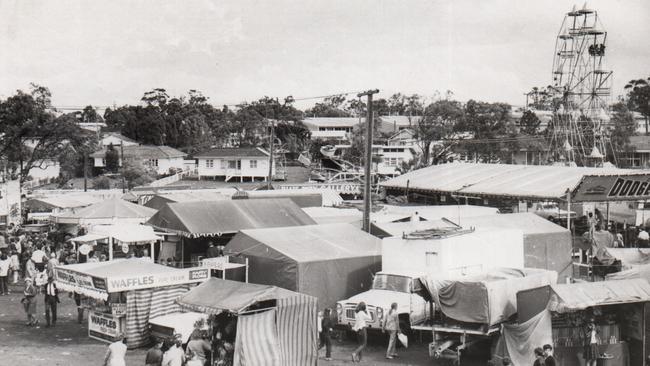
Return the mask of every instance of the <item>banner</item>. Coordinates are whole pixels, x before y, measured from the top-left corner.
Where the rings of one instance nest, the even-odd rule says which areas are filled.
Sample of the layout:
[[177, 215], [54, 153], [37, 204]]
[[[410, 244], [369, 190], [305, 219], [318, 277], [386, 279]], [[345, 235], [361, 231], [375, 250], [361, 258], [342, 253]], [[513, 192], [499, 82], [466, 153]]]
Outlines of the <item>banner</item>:
[[64, 269], [60, 267], [55, 267], [55, 277], [56, 281], [60, 283], [65, 285], [81, 287], [91, 289], [95, 289], [93, 281], [93, 277]]
[[209, 268], [191, 268], [187, 269], [177, 270], [164, 273], [152, 274], [146, 274], [135, 276], [116, 276], [107, 279], [106, 287], [109, 293], [135, 290], [140, 289], [167, 286], [206, 281], [209, 277]]
[[200, 265], [202, 267], [218, 270], [223, 270], [224, 264], [229, 263], [229, 257], [227, 256], [221, 256], [223, 257], [206, 258], [202, 259]]
[[630, 174], [628, 175], [598, 176], [585, 176], [580, 183], [573, 195], [573, 201], [578, 202], [622, 201], [629, 201], [650, 199], [650, 174]]
[[111, 315], [97, 312], [90, 312], [88, 318], [88, 328], [89, 336], [96, 339], [103, 340], [111, 342], [116, 341], [118, 337], [122, 334], [122, 325], [119, 319]]

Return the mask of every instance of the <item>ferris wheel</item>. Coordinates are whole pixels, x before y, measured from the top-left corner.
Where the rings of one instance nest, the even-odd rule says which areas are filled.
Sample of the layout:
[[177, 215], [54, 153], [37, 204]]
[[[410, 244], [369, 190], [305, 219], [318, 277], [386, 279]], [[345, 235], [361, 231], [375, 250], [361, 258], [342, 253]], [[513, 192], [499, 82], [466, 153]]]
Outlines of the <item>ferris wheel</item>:
[[551, 150], [556, 156], [568, 162], [580, 161], [584, 164], [588, 159], [604, 160], [606, 138], [604, 134], [610, 120], [608, 111], [611, 100], [612, 71], [606, 68], [606, 47], [607, 35], [596, 10], [587, 9], [586, 5], [581, 9], [574, 8], [566, 14], [556, 40], [552, 74], [553, 82], [549, 89], [554, 99], [553, 141]]

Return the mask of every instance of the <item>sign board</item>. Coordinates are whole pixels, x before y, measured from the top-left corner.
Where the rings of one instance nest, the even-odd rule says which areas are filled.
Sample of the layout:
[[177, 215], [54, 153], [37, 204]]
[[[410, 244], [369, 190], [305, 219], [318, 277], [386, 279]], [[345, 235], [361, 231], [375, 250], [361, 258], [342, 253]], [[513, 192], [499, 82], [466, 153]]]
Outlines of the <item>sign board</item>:
[[280, 189], [285, 190], [315, 189], [326, 189], [335, 191], [342, 194], [359, 194], [363, 192], [363, 188], [362, 184], [356, 183], [351, 183], [319, 183], [297, 184], [284, 184], [280, 186]]
[[628, 175], [596, 176], [585, 176], [580, 183], [578, 187], [574, 192], [572, 200], [576, 202], [591, 202], [614, 201], [630, 201], [650, 199], [650, 174], [630, 174]]
[[222, 270], [224, 266], [225, 263], [229, 263], [229, 259], [226, 255], [221, 257], [207, 258], [201, 260], [201, 267], [209, 268], [211, 269]]
[[76, 286], [91, 289], [96, 289], [93, 281], [93, 277], [64, 269], [58, 266], [55, 270], [55, 277], [56, 281], [65, 284], [72, 286]]
[[127, 309], [126, 303], [111, 303], [110, 306], [112, 315], [116, 317], [121, 317], [126, 315]]
[[168, 272], [153, 274], [146, 274], [134, 276], [116, 276], [107, 279], [106, 287], [108, 293], [126, 291], [149, 288], [176, 285], [189, 283], [202, 282], [209, 278], [209, 269], [196, 267], [187, 269], [170, 271]]
[[122, 324], [120, 319], [111, 315], [97, 312], [90, 312], [88, 318], [88, 327], [89, 337], [105, 341], [114, 342], [122, 333]]

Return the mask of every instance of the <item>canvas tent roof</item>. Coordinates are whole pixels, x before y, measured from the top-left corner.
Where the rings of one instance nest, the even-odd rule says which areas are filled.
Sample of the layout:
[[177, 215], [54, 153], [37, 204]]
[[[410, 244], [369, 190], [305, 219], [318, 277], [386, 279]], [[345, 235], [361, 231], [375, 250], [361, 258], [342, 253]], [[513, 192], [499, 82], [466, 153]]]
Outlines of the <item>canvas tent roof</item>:
[[245, 252], [247, 248], [243, 241], [239, 240], [238, 235], [247, 236], [259, 244], [263, 244], [299, 262], [306, 262], [332, 260], [362, 256], [381, 256], [381, 241], [377, 238], [364, 232], [349, 224], [327, 224], [325, 225], [312, 225], [288, 227], [245, 230], [241, 230], [229, 244], [227, 248], [229, 252]]
[[147, 219], [155, 214], [156, 210], [129, 202], [118, 198], [111, 198], [78, 210], [58, 215], [53, 215], [55, 222], [62, 223], [80, 223], [86, 220], [112, 219], [127, 218], [138, 218]]
[[589, 307], [607, 305], [650, 301], [650, 285], [646, 280], [640, 279], [627, 279], [625, 280], [613, 281], [591, 282], [567, 284], [556, 284], [551, 286], [552, 292], [551, 300], [549, 302], [549, 310], [555, 311], [561, 313], [585, 309]]
[[270, 300], [275, 300], [299, 296], [307, 296], [291, 291], [273, 286], [261, 285], [213, 278], [210, 279], [180, 297], [177, 301], [180, 306], [196, 311], [211, 314], [215, 314], [225, 311], [240, 313], [248, 307], [258, 302]]
[[354, 223], [362, 219], [362, 212], [355, 208], [346, 208], [324, 207], [308, 207], [303, 209], [303, 211], [308, 214], [311, 218], [319, 224], [344, 223]]
[[242, 229], [295, 226], [315, 224], [315, 222], [294, 203], [288, 199], [260, 199], [258, 200], [231, 200], [204, 202], [187, 202], [169, 203], [154, 215], [147, 223], [159, 229], [172, 231], [189, 237], [211, 236], [230, 233], [235, 233]]
[[111, 237], [121, 242], [129, 243], [144, 242], [149, 242], [159, 240], [162, 238], [155, 234], [153, 228], [149, 226], [130, 224], [123, 224], [119, 225], [94, 225], [88, 234], [68, 240], [78, 242], [86, 242], [98, 240]]
[[384, 205], [381, 211], [400, 215], [413, 215], [416, 211], [420, 217], [427, 220], [438, 220], [444, 217], [455, 221], [459, 218], [482, 216], [493, 215], [499, 212], [498, 208], [493, 207], [469, 205], [448, 205], [426, 206], [418, 206], [408, 205], [404, 206], [388, 205]]
[[650, 283], [650, 264], [644, 264], [642, 265], [638, 265], [626, 270], [609, 274], [606, 276], [607, 280], [618, 280], [638, 278], [644, 279]]
[[177, 192], [166, 194], [157, 194], [145, 203], [144, 206], [158, 210], [162, 209], [168, 202], [193, 202], [204, 201], [227, 200], [231, 200], [230, 196], [216, 192], [211, 191], [209, 192]]
[[95, 196], [69, 195], [62, 195], [59, 196], [31, 198], [26, 203], [27, 206], [34, 210], [50, 210], [56, 208], [73, 208], [84, 207], [102, 201], [103, 198]]
[[640, 174], [638, 170], [628, 170], [612, 168], [596, 168], [495, 164], [471, 163], [450, 163], [427, 167], [410, 172], [379, 184], [388, 188], [407, 189], [412, 191], [437, 192], [481, 196], [491, 196], [557, 200], [565, 197], [567, 189], [575, 190], [584, 176], [594, 175]]

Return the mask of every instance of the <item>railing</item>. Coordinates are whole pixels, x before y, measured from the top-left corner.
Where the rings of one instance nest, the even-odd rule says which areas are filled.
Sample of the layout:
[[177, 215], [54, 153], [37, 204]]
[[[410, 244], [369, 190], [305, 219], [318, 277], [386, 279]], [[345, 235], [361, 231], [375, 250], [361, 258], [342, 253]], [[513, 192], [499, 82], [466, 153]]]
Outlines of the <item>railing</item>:
[[190, 170], [182, 170], [182, 171], [170, 176], [156, 180], [150, 183], [148, 186], [153, 187], [160, 187], [164, 186], [180, 181], [184, 177], [192, 173], [191, 172]]

